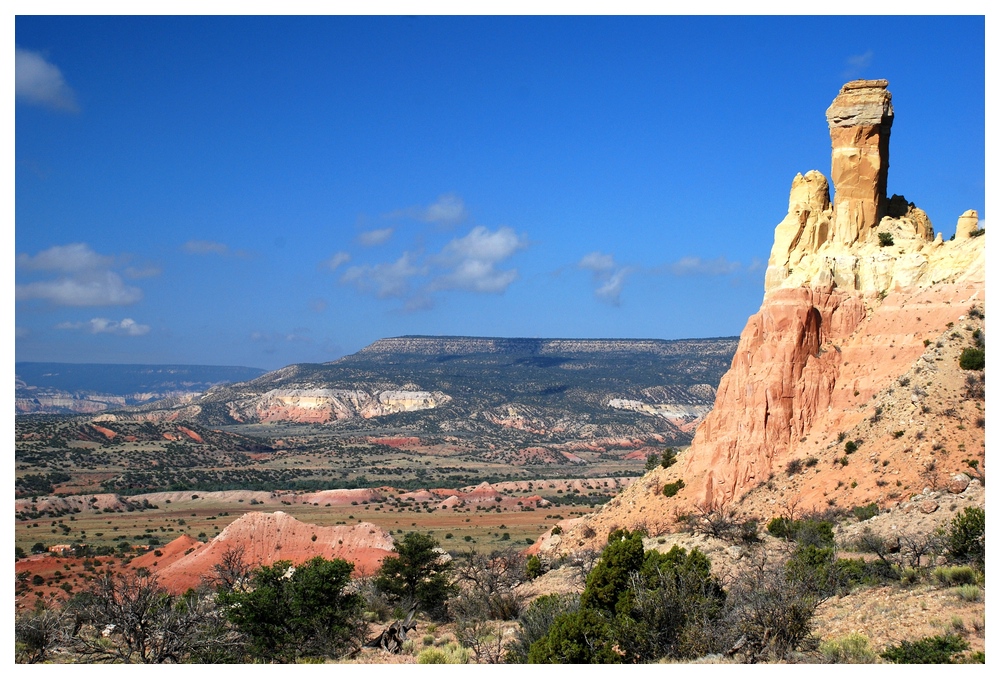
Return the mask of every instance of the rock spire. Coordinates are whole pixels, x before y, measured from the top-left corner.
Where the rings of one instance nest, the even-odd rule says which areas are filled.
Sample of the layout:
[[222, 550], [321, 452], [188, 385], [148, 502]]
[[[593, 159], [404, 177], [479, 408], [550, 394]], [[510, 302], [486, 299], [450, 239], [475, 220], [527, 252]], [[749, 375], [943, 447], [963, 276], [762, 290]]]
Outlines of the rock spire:
[[826, 112], [832, 143], [832, 176], [835, 192], [834, 199], [836, 230], [833, 238], [845, 245], [876, 238], [874, 229], [886, 212], [889, 139], [893, 118], [892, 100], [887, 80], [855, 80], [845, 84]]

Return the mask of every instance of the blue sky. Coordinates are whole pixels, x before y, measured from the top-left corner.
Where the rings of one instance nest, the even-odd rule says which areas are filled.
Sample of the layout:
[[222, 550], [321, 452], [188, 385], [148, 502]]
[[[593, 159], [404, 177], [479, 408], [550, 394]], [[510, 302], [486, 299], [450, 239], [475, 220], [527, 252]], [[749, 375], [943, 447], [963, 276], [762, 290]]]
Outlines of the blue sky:
[[16, 360], [244, 365], [265, 368], [335, 359], [383, 337], [406, 334], [506, 336], [679, 338], [736, 335], [761, 303], [765, 261], [795, 173], [816, 169], [829, 174], [829, 139], [824, 112], [844, 82], [860, 77], [889, 79], [896, 115], [891, 138], [889, 189], [923, 208], [947, 239], [964, 209], [985, 213], [985, 37], [983, 17], [320, 17], [20, 17], [15, 20], [15, 309]]

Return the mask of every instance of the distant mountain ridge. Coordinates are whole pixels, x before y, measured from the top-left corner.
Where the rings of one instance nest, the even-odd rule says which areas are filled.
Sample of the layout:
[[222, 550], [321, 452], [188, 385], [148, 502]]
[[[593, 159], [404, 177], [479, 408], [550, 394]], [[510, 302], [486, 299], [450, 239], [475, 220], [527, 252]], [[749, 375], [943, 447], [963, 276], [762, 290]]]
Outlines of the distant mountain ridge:
[[209, 426], [240, 424], [308, 423], [343, 432], [421, 436], [458, 436], [509, 451], [535, 446], [611, 437], [683, 445], [689, 441], [693, 427], [710, 409], [720, 377], [729, 368], [738, 339], [734, 337], [684, 340], [500, 338], [447, 336], [403, 336], [379, 340], [356, 353], [328, 363], [290, 365], [245, 382], [217, 386], [187, 402], [150, 404], [100, 416], [105, 420], [190, 420]]
[[660, 355], [671, 355], [685, 353], [696, 348], [712, 351], [725, 351], [718, 341], [735, 340], [739, 338], [729, 337], [672, 340], [654, 339], [592, 338], [584, 339], [562, 338], [523, 338], [408, 335], [378, 340], [355, 354], [339, 360], [348, 359], [358, 355], [378, 353], [438, 354], [451, 352], [460, 353], [496, 353], [547, 354], [622, 351], [633, 353], [650, 353]]
[[15, 393], [16, 411], [20, 413], [92, 413], [167, 398], [183, 398], [199, 394], [218, 384], [250, 380], [266, 373], [262, 369], [238, 366], [127, 364], [108, 364], [37, 362], [16, 362], [15, 367], [16, 374]]

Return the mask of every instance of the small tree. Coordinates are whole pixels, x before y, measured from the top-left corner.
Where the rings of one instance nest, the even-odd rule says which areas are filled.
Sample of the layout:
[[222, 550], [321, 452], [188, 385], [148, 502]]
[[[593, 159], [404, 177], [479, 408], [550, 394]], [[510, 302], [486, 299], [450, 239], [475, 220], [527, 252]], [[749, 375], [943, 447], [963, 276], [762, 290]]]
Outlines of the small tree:
[[563, 595], [557, 594], [548, 594], [534, 600], [518, 619], [519, 625], [512, 641], [508, 643], [505, 655], [506, 661], [510, 663], [526, 663], [533, 644], [547, 635], [555, 619], [563, 614], [575, 612], [579, 607], [579, 596], [572, 594]]
[[550, 628], [548, 634], [534, 643], [529, 651], [528, 662], [533, 663], [585, 664], [605, 664], [620, 663], [624, 660], [622, 654], [617, 648], [612, 627], [605, 614], [598, 610], [583, 608], [575, 612], [564, 614], [555, 619]]
[[985, 349], [972, 347], [966, 347], [962, 352], [959, 359], [959, 365], [962, 370], [985, 370]]
[[675, 464], [677, 455], [676, 451], [673, 447], [669, 447], [661, 454], [661, 467], [665, 469], [670, 467]]
[[644, 560], [643, 536], [641, 532], [618, 529], [610, 533], [607, 545], [602, 553], [600, 560], [588, 576], [584, 592], [581, 597], [580, 604], [581, 608], [590, 608], [602, 610], [614, 616], [619, 599], [626, 591], [629, 583], [629, 574], [642, 568]]
[[383, 560], [375, 579], [376, 586], [397, 600], [416, 603], [421, 609], [435, 617], [443, 617], [446, 613], [446, 601], [455, 588], [450, 581], [451, 558], [440, 549], [436, 540], [429, 536], [411, 531], [394, 546], [395, 555], [388, 556]]
[[886, 247], [894, 245], [894, 240], [892, 234], [888, 232], [879, 232], [878, 235], [879, 243], [880, 247]]
[[304, 657], [338, 657], [360, 646], [366, 631], [360, 620], [362, 596], [347, 591], [354, 564], [341, 559], [328, 560], [322, 557], [316, 557], [296, 568], [289, 561], [279, 561], [270, 566], [262, 566], [253, 572], [250, 590], [234, 591], [220, 593], [217, 598], [226, 608], [228, 618], [247, 639], [247, 649], [251, 658], [267, 661], [289, 662]]
[[65, 614], [59, 611], [42, 607], [35, 611], [15, 614], [15, 659], [17, 663], [27, 663], [31, 664], [43, 662], [48, 659], [50, 653], [66, 632], [65, 628], [67, 619]]
[[964, 563], [972, 563], [981, 568], [985, 568], [985, 510], [977, 507], [967, 507], [964, 511], [956, 516], [952, 521], [947, 536], [948, 554], [951, 559]]
[[[205, 634], [205, 630], [213, 625], [219, 614], [208, 597], [202, 597], [193, 591], [182, 597], [173, 596], [158, 584], [156, 575], [141, 569], [133, 572], [106, 573], [95, 582], [91, 589], [71, 601], [67, 608], [75, 613], [79, 629], [74, 641], [75, 650], [90, 662], [148, 663], [185, 662], [205, 647], [225, 645], [231, 640]], [[90, 623], [82, 626], [79, 621]]]

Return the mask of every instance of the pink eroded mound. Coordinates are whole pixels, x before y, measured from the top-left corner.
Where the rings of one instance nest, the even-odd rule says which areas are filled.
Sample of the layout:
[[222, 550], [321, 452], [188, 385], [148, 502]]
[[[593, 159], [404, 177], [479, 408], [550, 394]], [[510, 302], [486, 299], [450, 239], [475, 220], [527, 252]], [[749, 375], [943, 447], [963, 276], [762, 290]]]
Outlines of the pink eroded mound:
[[232, 549], [243, 549], [245, 561], [251, 565], [269, 565], [281, 560], [287, 560], [296, 565], [319, 555], [328, 559], [342, 558], [355, 564], [355, 575], [370, 574], [376, 570], [384, 557], [391, 553], [394, 544], [391, 535], [374, 524], [362, 523], [350, 526], [320, 526], [304, 523], [285, 513], [279, 511], [274, 513], [250, 512], [230, 524], [212, 541], [162, 568], [154, 568], [162, 585], [172, 592], [179, 593], [196, 586], [212, 575], [214, 566], [220, 563], [225, 553]]

